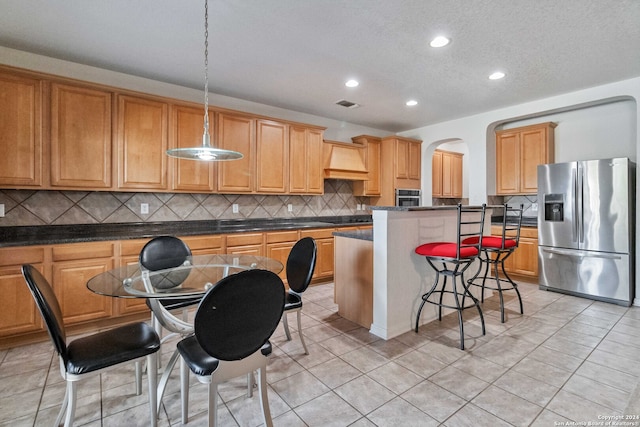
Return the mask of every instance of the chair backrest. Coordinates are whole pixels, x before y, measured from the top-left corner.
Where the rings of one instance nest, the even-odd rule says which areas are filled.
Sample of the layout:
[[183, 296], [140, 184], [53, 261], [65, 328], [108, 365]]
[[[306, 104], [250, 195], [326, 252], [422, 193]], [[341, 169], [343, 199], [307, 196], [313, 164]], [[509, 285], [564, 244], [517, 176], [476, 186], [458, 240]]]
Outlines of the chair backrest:
[[306, 237], [299, 240], [293, 247], [288, 257], [286, 265], [286, 273], [288, 285], [290, 289], [297, 293], [301, 293], [305, 291], [310, 284], [315, 267], [317, 255], [317, 246], [315, 240], [310, 237]]
[[512, 207], [505, 203], [503, 210], [502, 249], [505, 249], [505, 243], [507, 239], [514, 240], [516, 245], [512, 248], [517, 248], [519, 244], [520, 231], [522, 220], [523, 210], [523, 204], [520, 204], [519, 207]]
[[201, 347], [210, 355], [220, 360], [239, 360], [252, 354], [262, 347], [276, 329], [283, 313], [285, 297], [284, 284], [278, 275], [270, 271], [255, 269], [233, 274], [221, 280], [207, 292], [199, 306], [194, 319], [195, 336]]
[[63, 318], [59, 303], [51, 286], [44, 276], [32, 265], [27, 264], [22, 266], [22, 273], [25, 280], [44, 321], [46, 325], [51, 339], [57, 352], [62, 357], [66, 366], [67, 358], [66, 335]]
[[[457, 206], [457, 259], [461, 259], [461, 251], [464, 252], [466, 248], [475, 248], [479, 255], [483, 235], [486, 204], [482, 204], [480, 207], [468, 206], [463, 207], [460, 203]], [[468, 243], [463, 243], [464, 240]]]
[[[142, 270], [155, 271], [169, 269], [181, 266], [191, 261], [191, 250], [185, 242], [178, 238], [173, 236], [159, 236], [148, 241], [141, 251], [139, 257], [139, 263]], [[184, 270], [170, 271], [165, 274], [151, 276], [151, 282], [154, 287], [158, 289], [169, 289], [181, 285], [189, 274], [190, 270], [186, 269]]]

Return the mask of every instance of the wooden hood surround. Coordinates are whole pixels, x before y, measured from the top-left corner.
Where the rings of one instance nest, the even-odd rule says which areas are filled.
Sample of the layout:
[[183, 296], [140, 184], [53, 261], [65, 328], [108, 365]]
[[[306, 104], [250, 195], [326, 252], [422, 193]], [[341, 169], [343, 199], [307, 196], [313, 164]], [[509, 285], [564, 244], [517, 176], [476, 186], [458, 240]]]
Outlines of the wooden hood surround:
[[338, 179], [362, 181], [368, 179], [368, 171], [365, 165], [365, 151], [364, 147], [352, 144], [325, 140], [323, 145], [324, 167], [324, 179]]

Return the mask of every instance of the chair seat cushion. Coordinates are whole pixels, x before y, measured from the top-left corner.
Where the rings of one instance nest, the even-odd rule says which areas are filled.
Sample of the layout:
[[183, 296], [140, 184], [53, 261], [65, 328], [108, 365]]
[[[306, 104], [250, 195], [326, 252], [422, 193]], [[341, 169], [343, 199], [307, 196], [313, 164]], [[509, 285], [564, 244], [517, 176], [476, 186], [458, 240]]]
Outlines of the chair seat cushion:
[[297, 309], [302, 307], [302, 300], [300, 295], [295, 294], [291, 292], [287, 292], [285, 296], [285, 301], [284, 310], [292, 310]]
[[137, 322], [74, 340], [67, 347], [67, 360], [65, 361], [66, 371], [71, 374], [82, 374], [105, 368], [154, 353], [160, 348], [160, 339], [153, 329], [145, 323]]
[[[427, 243], [419, 246], [414, 250], [417, 254], [428, 257], [457, 259], [457, 244], [449, 242], [433, 242], [431, 243]], [[460, 251], [460, 258], [467, 258], [474, 257], [478, 255], [477, 247], [461, 246]]]
[[[219, 364], [219, 360], [208, 354], [199, 344], [196, 337], [192, 335], [178, 342], [177, 348], [186, 364], [195, 375], [202, 376], [209, 376], [216, 370]], [[272, 347], [270, 342], [267, 340], [260, 350], [264, 356], [270, 355], [272, 351]]]
[[[502, 237], [492, 236], [483, 236], [482, 241], [482, 248], [501, 249], [502, 247]], [[509, 249], [515, 247], [516, 243], [515, 239], [505, 239], [504, 248]], [[465, 244], [476, 244], [478, 240], [478, 237], [471, 237], [466, 239], [461, 243]]]

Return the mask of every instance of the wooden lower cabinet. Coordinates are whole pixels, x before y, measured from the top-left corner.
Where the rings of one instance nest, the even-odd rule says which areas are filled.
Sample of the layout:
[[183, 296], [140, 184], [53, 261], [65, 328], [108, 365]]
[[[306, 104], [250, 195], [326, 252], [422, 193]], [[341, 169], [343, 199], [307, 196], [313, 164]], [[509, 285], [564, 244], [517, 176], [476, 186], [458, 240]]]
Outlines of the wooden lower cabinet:
[[317, 281], [329, 280], [333, 278], [334, 268], [334, 243], [333, 232], [336, 230], [331, 228], [329, 229], [323, 229], [301, 230], [300, 234], [300, 238], [309, 236], [315, 239], [317, 247], [317, 253], [316, 264], [312, 280]]
[[62, 245], [54, 247], [52, 253], [52, 285], [61, 308], [65, 326], [95, 320], [111, 318], [113, 312], [113, 297], [98, 295], [89, 290], [86, 285], [89, 279], [114, 268], [114, 242], [93, 242], [89, 243]]
[[286, 264], [290, 253], [293, 247], [298, 240], [299, 231], [295, 230], [290, 231], [270, 232], [265, 234], [266, 251], [265, 255], [269, 258], [275, 259], [279, 261], [283, 264], [283, 269], [279, 274], [285, 285], [287, 285], [286, 268]]
[[[519, 245], [509, 257], [504, 262], [506, 273], [533, 279], [538, 279], [538, 237], [537, 228], [533, 227], [521, 227]], [[502, 231], [502, 227], [492, 226], [492, 235], [501, 236]]]
[[27, 247], [18, 251], [14, 248], [6, 248], [0, 249], [0, 292], [2, 296], [3, 308], [0, 312], [0, 338], [43, 331], [43, 326], [40, 314], [35, 304], [21, 272], [21, 264], [31, 264], [44, 275], [45, 248], [41, 247]]
[[264, 256], [263, 233], [239, 233], [237, 234], [227, 235], [226, 249], [226, 253], [231, 254], [253, 255], [258, 256]]
[[[134, 239], [120, 242], [120, 257], [118, 263], [118, 267], [124, 267], [130, 265], [136, 265], [139, 261], [139, 255], [143, 247], [150, 239]], [[146, 300], [141, 298], [117, 298], [115, 301], [115, 310], [117, 315], [124, 315], [144, 312], [149, 310], [146, 304]]]

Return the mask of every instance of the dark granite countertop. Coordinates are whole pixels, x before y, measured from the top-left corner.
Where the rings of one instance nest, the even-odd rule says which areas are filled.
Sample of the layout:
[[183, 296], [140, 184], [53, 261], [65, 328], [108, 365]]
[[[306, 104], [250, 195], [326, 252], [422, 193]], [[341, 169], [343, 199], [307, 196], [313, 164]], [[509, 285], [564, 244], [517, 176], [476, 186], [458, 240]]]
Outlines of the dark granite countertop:
[[282, 230], [309, 228], [329, 228], [360, 224], [372, 224], [372, 219], [370, 215], [353, 215], [351, 216], [334, 216], [290, 218], [228, 220], [184, 221], [137, 223], [58, 225], [28, 226], [0, 227], [0, 247], [55, 244], [113, 240], [122, 240], [151, 237], [162, 235], [178, 235], [182, 236], [193, 235], [224, 234], [238, 232]]
[[[521, 226], [524, 227], [536, 227], [537, 229], [537, 217], [533, 216], [523, 216]], [[502, 225], [503, 219], [503, 215], [498, 215], [500, 216], [492, 216], [491, 221], [492, 225]], [[507, 218], [508, 223], [510, 223], [511, 222], [509, 218]]]
[[367, 230], [357, 230], [341, 231], [337, 231], [333, 232], [333, 235], [339, 237], [344, 237], [362, 240], [373, 241], [373, 232], [372, 228]]

